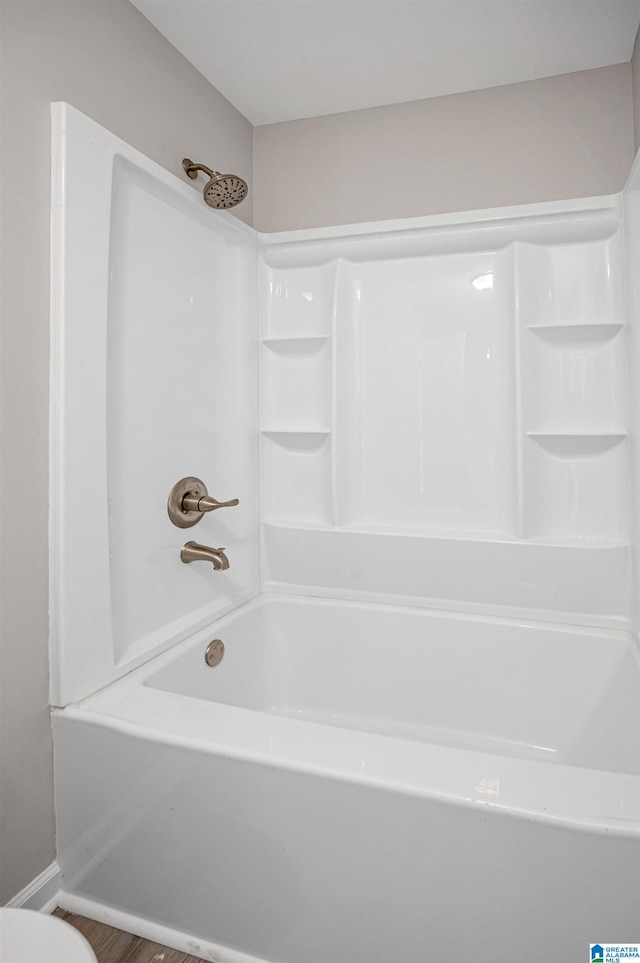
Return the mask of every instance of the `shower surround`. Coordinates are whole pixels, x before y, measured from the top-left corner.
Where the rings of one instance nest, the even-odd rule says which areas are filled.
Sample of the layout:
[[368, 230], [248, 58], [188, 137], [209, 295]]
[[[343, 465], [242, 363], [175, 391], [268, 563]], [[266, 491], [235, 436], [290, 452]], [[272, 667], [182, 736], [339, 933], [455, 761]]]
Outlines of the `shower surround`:
[[[220, 963], [414, 963], [421, 959], [510, 961], [538, 958], [541, 942], [564, 963], [580, 963], [591, 941], [633, 941], [640, 888], [640, 674], [636, 627], [638, 518], [637, 389], [628, 375], [640, 362], [635, 326], [640, 300], [633, 264], [640, 241], [639, 175], [620, 196], [260, 237], [232, 217], [206, 210], [198, 193], [65, 104], [54, 106], [54, 316], [52, 452], [52, 666], [61, 905]], [[204, 479], [212, 495], [241, 503], [200, 522], [197, 538], [227, 548], [229, 572], [179, 561], [184, 534], [166, 516], [166, 499], [175, 482], [189, 473]], [[213, 637], [224, 640], [225, 658], [212, 670], [203, 655]]]
[[627, 359], [620, 198], [610, 198], [505, 211], [349, 228], [264, 236], [261, 247], [263, 530], [266, 584], [272, 588], [397, 596], [478, 611], [477, 605], [599, 618], [630, 616]]

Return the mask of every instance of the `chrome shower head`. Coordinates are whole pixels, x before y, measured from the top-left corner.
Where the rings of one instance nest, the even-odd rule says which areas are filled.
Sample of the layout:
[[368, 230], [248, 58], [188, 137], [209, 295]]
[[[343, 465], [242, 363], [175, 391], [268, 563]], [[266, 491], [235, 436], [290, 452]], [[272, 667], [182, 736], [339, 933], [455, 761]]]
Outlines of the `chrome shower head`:
[[234, 207], [243, 201], [248, 193], [248, 186], [244, 180], [235, 174], [221, 174], [201, 164], [194, 164], [189, 158], [185, 158], [182, 163], [183, 168], [188, 176], [192, 179], [196, 178], [199, 170], [209, 175], [210, 179], [204, 187], [203, 196], [208, 206], [217, 209], [226, 209]]

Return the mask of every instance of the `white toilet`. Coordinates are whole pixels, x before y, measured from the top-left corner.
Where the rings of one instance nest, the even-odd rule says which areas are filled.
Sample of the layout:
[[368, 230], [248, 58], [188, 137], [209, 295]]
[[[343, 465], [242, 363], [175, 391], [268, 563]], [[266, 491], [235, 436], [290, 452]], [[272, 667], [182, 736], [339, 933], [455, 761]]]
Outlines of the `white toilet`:
[[56, 917], [30, 910], [22, 909], [0, 908], [0, 963], [97, 963], [96, 956], [86, 939], [70, 924]]

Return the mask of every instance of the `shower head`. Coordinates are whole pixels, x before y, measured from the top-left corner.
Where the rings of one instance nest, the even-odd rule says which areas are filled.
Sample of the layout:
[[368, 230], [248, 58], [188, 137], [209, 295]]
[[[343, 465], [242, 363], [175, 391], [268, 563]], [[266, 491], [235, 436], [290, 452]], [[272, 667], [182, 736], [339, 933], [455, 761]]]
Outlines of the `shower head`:
[[182, 163], [183, 168], [188, 176], [192, 179], [197, 178], [198, 171], [202, 171], [211, 177], [204, 188], [203, 197], [208, 206], [218, 209], [226, 209], [234, 207], [244, 200], [248, 193], [248, 186], [244, 180], [235, 174], [221, 174], [201, 164], [194, 164], [189, 158], [185, 158]]

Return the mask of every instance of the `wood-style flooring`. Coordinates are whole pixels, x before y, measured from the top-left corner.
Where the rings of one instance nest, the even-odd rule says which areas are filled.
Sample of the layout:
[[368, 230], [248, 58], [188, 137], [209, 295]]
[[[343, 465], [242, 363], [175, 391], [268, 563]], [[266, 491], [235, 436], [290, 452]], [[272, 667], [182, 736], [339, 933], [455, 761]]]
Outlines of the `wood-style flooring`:
[[68, 922], [81, 932], [91, 945], [99, 963], [202, 963], [201, 959], [144, 939], [73, 913], [57, 908], [53, 914]]

